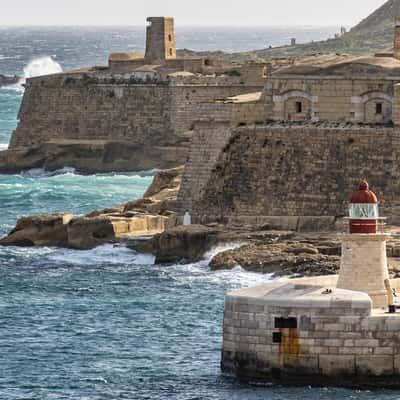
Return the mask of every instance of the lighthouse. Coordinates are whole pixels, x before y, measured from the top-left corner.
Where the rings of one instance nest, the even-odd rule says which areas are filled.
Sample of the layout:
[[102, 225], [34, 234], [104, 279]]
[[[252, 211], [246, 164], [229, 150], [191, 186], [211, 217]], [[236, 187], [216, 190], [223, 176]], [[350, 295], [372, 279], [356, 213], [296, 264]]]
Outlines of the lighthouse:
[[349, 230], [351, 234], [376, 234], [378, 230], [378, 220], [379, 216], [378, 205], [378, 201], [377, 197], [373, 192], [369, 190], [369, 185], [367, 181], [364, 180], [360, 182], [359, 189], [353, 193], [349, 201]]
[[339, 277], [337, 287], [343, 289], [364, 292], [368, 294], [372, 299], [374, 308], [384, 308], [388, 306], [388, 293], [385, 283], [387, 284], [389, 276], [387, 264], [386, 245], [389, 235], [378, 232], [379, 219], [380, 221], [378, 206], [379, 203], [377, 197], [369, 188], [368, 182], [364, 180], [359, 185], [358, 190], [353, 193], [349, 201], [349, 215], [347, 219], [349, 226], [349, 232], [340, 236], [342, 244], [342, 251]]

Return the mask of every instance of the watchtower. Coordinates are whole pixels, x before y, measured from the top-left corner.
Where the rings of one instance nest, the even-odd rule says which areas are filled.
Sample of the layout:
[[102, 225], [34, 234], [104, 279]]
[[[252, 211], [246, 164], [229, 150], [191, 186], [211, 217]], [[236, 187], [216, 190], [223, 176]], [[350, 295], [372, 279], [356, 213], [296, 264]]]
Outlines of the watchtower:
[[150, 17], [146, 19], [148, 23], [147, 29], [146, 48], [145, 58], [152, 63], [176, 58], [176, 50], [174, 28], [174, 19], [171, 17]]

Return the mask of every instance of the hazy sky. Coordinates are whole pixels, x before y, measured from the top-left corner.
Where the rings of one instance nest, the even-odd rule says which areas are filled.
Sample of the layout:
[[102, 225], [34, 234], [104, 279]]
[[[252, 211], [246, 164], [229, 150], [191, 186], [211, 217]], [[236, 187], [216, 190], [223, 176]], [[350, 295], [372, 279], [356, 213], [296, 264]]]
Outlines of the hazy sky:
[[0, 13], [0, 25], [143, 25], [146, 16], [157, 16], [166, 15], [175, 16], [176, 24], [183, 25], [197, 24], [202, 25], [303, 25], [353, 25], [384, 3], [385, 0], [247, 0], [203, 0], [197, 1], [187, 0], [97, 0], [1, 0]]

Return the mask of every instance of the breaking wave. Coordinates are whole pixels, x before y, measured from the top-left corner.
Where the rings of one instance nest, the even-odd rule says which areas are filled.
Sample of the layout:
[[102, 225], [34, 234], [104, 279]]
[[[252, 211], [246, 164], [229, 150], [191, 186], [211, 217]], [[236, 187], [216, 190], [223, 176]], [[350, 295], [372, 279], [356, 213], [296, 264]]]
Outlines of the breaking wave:
[[49, 75], [59, 73], [63, 71], [61, 65], [57, 62], [50, 56], [47, 56], [34, 59], [26, 65], [23, 69], [23, 75], [19, 82], [13, 85], [3, 87], [9, 89], [19, 92], [24, 92], [24, 85], [27, 79], [35, 77]]
[[63, 249], [57, 250], [48, 256], [48, 260], [65, 265], [65, 263], [84, 266], [113, 265], [153, 265], [155, 260], [154, 256], [147, 254], [137, 253], [124, 246], [109, 244], [105, 244], [90, 250], [77, 250]]
[[62, 72], [63, 70], [60, 64], [48, 56], [44, 57], [37, 58], [31, 61], [24, 69], [24, 78], [25, 80], [29, 78], [40, 76], [48, 75]]
[[[46, 171], [45, 169], [41, 168], [36, 168], [21, 172], [21, 176], [25, 178], [46, 178], [55, 176], [59, 175], [70, 174], [75, 174], [76, 170], [72, 167], [64, 167], [64, 168], [52, 171]], [[0, 149], [1, 151], [1, 146]]]

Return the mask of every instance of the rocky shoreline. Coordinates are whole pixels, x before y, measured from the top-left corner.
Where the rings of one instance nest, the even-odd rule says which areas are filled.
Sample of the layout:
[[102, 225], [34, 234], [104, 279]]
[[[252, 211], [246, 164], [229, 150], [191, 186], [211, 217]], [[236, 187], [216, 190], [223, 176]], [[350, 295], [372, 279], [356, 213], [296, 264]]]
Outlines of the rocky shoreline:
[[20, 80], [22, 78], [16, 75], [12, 76], [1, 75], [0, 73], [0, 87], [5, 86], [12, 85], [18, 83]]
[[[41, 215], [20, 218], [15, 227], [6, 237], [0, 240], [1, 246], [39, 246], [62, 247], [77, 249], [90, 249], [106, 243], [122, 243], [136, 252], [154, 254], [156, 263], [170, 264], [201, 261], [208, 251], [221, 245], [221, 251], [212, 258], [209, 265], [212, 270], [234, 269], [239, 266], [246, 270], [276, 276], [313, 276], [337, 274], [339, 270], [341, 249], [337, 231], [327, 232], [308, 232], [280, 231], [254, 226], [229, 226], [216, 224], [183, 226], [179, 224], [176, 212], [177, 208], [177, 197], [183, 173], [183, 167], [158, 172], [143, 198], [110, 208], [95, 211], [84, 216], [76, 216], [66, 213]], [[391, 227], [392, 238], [388, 243], [387, 250], [392, 277], [400, 277], [400, 228]]]
[[80, 249], [90, 249], [106, 243], [124, 242], [131, 236], [148, 236], [164, 231], [171, 224], [175, 224], [175, 215], [174, 208], [183, 170], [183, 166], [158, 173], [142, 199], [133, 201], [110, 208], [95, 211], [86, 215], [77, 217], [67, 213], [51, 214], [23, 217], [19, 219], [14, 229], [4, 238], [0, 240], [0, 245], [7, 246], [50, 246]]

